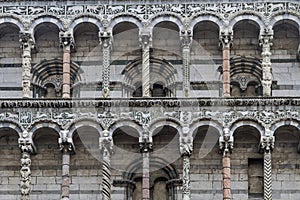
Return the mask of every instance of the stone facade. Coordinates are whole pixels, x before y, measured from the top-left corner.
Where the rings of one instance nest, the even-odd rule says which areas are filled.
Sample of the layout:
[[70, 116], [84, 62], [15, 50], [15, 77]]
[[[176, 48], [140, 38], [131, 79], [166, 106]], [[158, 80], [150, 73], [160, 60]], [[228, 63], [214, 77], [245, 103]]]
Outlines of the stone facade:
[[168, 1], [149, 3], [118, 1], [56, 1], [39, 1], [25, 2], [5, 1], [0, 7], [0, 129], [0, 199], [10, 200], [17, 199], [27, 200], [48, 199], [159, 200], [231, 199], [235, 200], [258, 199], [297, 199], [300, 194], [299, 147], [300, 107], [299, 90], [299, 49], [300, 5], [298, 1], [281, 2], [277, 1], [243, 1], [225, 2], [215, 1], [196, 3], [191, 1], [177, 2]]

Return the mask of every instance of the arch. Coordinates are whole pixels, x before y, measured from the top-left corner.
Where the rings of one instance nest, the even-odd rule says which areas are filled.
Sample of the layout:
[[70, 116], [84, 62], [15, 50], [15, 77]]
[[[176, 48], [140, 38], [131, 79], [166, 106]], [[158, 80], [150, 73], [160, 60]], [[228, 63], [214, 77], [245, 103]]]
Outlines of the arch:
[[7, 23], [11, 23], [17, 26], [20, 30], [21, 31], [23, 32], [24, 30], [24, 26], [22, 22], [20, 20], [13, 17], [9, 17], [5, 16], [7, 17], [1, 17], [0, 20], [0, 24]]
[[35, 30], [37, 26], [43, 23], [51, 23], [57, 26], [59, 30], [64, 30], [63, 24], [61, 20], [53, 16], [42, 16], [42, 17], [35, 19], [31, 25], [29, 29], [30, 33], [34, 34]]
[[56, 123], [52, 121], [46, 121], [42, 122], [37, 122], [31, 125], [31, 127], [29, 131], [29, 137], [33, 139], [36, 132], [41, 129], [45, 128], [49, 128], [54, 130], [59, 136], [60, 137], [61, 137], [60, 132], [62, 130], [60, 126]]
[[288, 120], [281, 120], [277, 122], [272, 125], [270, 131], [271, 129], [271, 133], [273, 137], [274, 135], [274, 134], [277, 130], [279, 128], [283, 126], [292, 126], [298, 129], [299, 131], [300, 129], [300, 122], [297, 120], [290, 119]]
[[139, 29], [140, 30], [142, 29], [143, 25], [140, 19], [135, 16], [127, 15], [120, 15], [118, 16], [117, 16], [113, 18], [112, 19], [108, 27], [112, 30], [113, 30], [116, 25], [122, 22], [126, 22], [131, 23], [137, 26]]
[[194, 120], [191, 124], [190, 129], [190, 134], [192, 135], [195, 131], [198, 128], [202, 126], [210, 126], [214, 128], [218, 131], [220, 136], [222, 136], [223, 132], [223, 130], [222, 125], [218, 122], [213, 120], [205, 119], [198, 119]]
[[260, 136], [263, 136], [264, 134], [264, 128], [259, 122], [252, 120], [248, 119], [250, 120], [243, 120], [237, 121], [232, 124], [230, 128], [230, 136], [234, 136], [233, 135], [237, 129], [243, 126], [250, 126], [254, 128], [259, 132]]
[[232, 30], [234, 26], [239, 22], [244, 20], [248, 20], [252, 21], [256, 24], [257, 24], [260, 30], [260, 34], [263, 30], [264, 32], [265, 25], [263, 21], [260, 16], [254, 15], [246, 15], [242, 14], [244, 15], [239, 15], [233, 18], [229, 23], [229, 26]]
[[190, 24], [190, 28], [192, 31], [197, 23], [198, 25], [198, 23], [206, 21], [211, 22], [217, 25], [220, 31], [221, 30], [224, 28], [224, 25], [221, 19], [216, 16], [212, 15], [200, 15], [202, 16], [198, 16], [193, 19], [192, 20]]
[[175, 128], [179, 134], [180, 137], [182, 134], [182, 130], [183, 124], [182, 126], [181, 122], [176, 119], [170, 118], [158, 118], [155, 120], [150, 124], [149, 125], [149, 135], [151, 138], [153, 134], [157, 128], [164, 126], [169, 126]]
[[91, 119], [83, 118], [85, 119], [81, 119], [77, 120], [68, 126], [67, 130], [69, 130], [68, 138], [73, 138], [73, 136], [77, 129], [83, 127], [90, 127], [96, 129], [99, 135], [100, 138], [102, 135], [103, 127], [93, 118], [89, 118]]
[[269, 27], [273, 29], [276, 23], [282, 20], [290, 20], [297, 24], [299, 29], [300, 27], [300, 22], [298, 16], [297, 16], [290, 14], [286, 14], [288, 13], [281, 15], [277, 15], [275, 16], [270, 20]]
[[24, 130], [22, 127], [22, 126], [15, 122], [11, 121], [1, 121], [0, 124], [0, 129], [3, 128], [9, 128], [16, 131], [20, 138], [21, 136], [22, 138], [22, 133]]
[[97, 26], [98, 27], [98, 31], [101, 31], [103, 27], [99, 19], [95, 17], [89, 16], [82, 16], [80, 17], [79, 17], [73, 20], [69, 27], [69, 30], [73, 30], [72, 31], [76, 28], [75, 27], [82, 23], [91, 23]]
[[139, 133], [139, 137], [141, 137], [142, 136], [143, 128], [137, 123], [132, 120], [128, 119], [121, 119], [112, 124], [109, 128], [109, 132], [113, 135], [115, 131], [119, 128], [124, 127], [130, 127], [134, 129]]
[[152, 19], [151, 23], [149, 24], [149, 28], [150, 28], [152, 33], [154, 26], [161, 22], [172, 22], [177, 25], [180, 32], [183, 30], [185, 30], [185, 27], [182, 21], [178, 16], [174, 15], [168, 15], [162, 16], [158, 15], [160, 16], [156, 16], [153, 18]]

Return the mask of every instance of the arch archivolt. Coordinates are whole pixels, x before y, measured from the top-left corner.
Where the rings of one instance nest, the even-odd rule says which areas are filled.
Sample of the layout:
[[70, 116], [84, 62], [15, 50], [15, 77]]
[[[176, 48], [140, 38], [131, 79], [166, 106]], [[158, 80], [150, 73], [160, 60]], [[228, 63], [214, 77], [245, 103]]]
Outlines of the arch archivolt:
[[255, 23], [256, 23], [260, 30], [260, 32], [263, 32], [266, 26], [264, 22], [261, 17], [262, 16], [257, 15], [257, 13], [253, 14], [247, 14], [243, 13], [238, 15], [232, 17], [232, 18], [229, 22], [229, 26], [232, 30], [234, 26], [239, 22], [245, 20], [249, 20], [254, 22]]
[[77, 16], [72, 20], [71, 21], [69, 26], [68, 29], [74, 31], [75, 27], [82, 23], [89, 23], [93, 24], [98, 27], [98, 30], [101, 31], [102, 31], [103, 27], [102, 22], [101, 24], [101, 19], [93, 15], [86, 15], [82, 14], [82, 15]]
[[138, 17], [134, 15], [128, 14], [124, 15], [126, 14], [121, 14], [114, 16], [110, 21], [110, 22], [108, 26], [109, 29], [113, 30], [116, 25], [120, 23], [127, 22], [127, 23], [131, 23], [137, 26], [138, 29], [141, 30], [143, 28], [142, 19], [141, 19]]
[[223, 134], [223, 128], [221, 124], [217, 121], [210, 119], [196, 119], [194, 120], [193, 121], [190, 126], [190, 134], [192, 135], [196, 130], [197, 129], [203, 126], [207, 126], [215, 128], [218, 132], [221, 137]]
[[64, 30], [64, 28], [62, 20], [54, 16], [44, 15], [38, 18], [34, 19], [32, 23], [29, 28], [29, 32], [33, 34], [34, 34], [35, 30], [35, 28], [39, 25], [43, 23], [51, 23], [57, 26], [59, 30]]
[[81, 118], [74, 121], [69, 125], [66, 128], [66, 130], [69, 130], [68, 137], [69, 138], [73, 138], [74, 135], [77, 130], [82, 127], [89, 127], [94, 128], [98, 133], [100, 138], [102, 136], [103, 128], [99, 122], [94, 118]]
[[174, 14], [170, 14], [166, 15], [165, 13], [161, 13], [163, 14], [156, 15], [149, 19], [149, 23], [148, 28], [150, 29], [151, 33], [153, 32], [153, 28], [159, 23], [164, 22], [172, 22], [177, 25], [180, 33], [183, 30], [185, 30], [185, 25], [184, 25], [182, 17], [178, 16]]
[[180, 137], [182, 134], [182, 130], [183, 124], [178, 120], [174, 118], [157, 118], [157, 119], [151, 122], [148, 127], [149, 127], [149, 136], [152, 137], [152, 136], [155, 131], [156, 130], [161, 127], [166, 126], [172, 127], [176, 129]]
[[190, 25], [189, 24], [191, 30], [193, 30], [195, 26], [196, 25], [201, 22], [205, 22], [205, 21], [214, 23], [215, 24], [218, 26], [219, 30], [221, 30], [225, 28], [225, 25], [223, 21], [218, 17], [220, 16], [209, 14], [200, 14], [195, 16], [193, 16], [195, 17], [191, 20]]
[[29, 137], [33, 139], [33, 137], [34, 133], [40, 129], [44, 128], [48, 128], [52, 129], [60, 135], [61, 138], [60, 132], [62, 129], [60, 125], [59, 125], [55, 122], [51, 120], [44, 120], [46, 119], [35, 122], [29, 126], [31, 127], [28, 128], [29, 132], [28, 130], [29, 134]]
[[7, 16], [5, 15], [1, 17], [0, 18], [0, 24], [9, 23], [13, 24], [17, 26], [22, 33], [25, 29], [24, 25], [20, 19], [13, 16], [7, 15]]
[[268, 24], [271, 29], [273, 29], [276, 23], [282, 20], [289, 20], [297, 24], [299, 29], [300, 27], [300, 22], [299, 17], [293, 14], [287, 13], [281, 14], [283, 13], [279, 13], [279, 14], [272, 16], [272, 17], [269, 24]]
[[271, 130], [272, 136], [274, 136], [274, 134], [277, 130], [278, 129], [281, 127], [286, 126], [292, 126], [298, 129], [299, 131], [300, 129], [300, 121], [295, 119], [288, 119], [284, 120], [280, 120], [273, 123], [270, 130]]
[[111, 135], [111, 137], [118, 128], [126, 127], [130, 127], [134, 129], [139, 135], [137, 136], [141, 137], [142, 136], [143, 128], [136, 122], [130, 119], [121, 119], [115, 122], [109, 127], [109, 131]]
[[246, 126], [250, 126], [256, 129], [259, 133], [261, 137], [264, 136], [265, 132], [264, 134], [265, 129], [263, 125], [258, 121], [257, 121], [250, 119], [242, 119], [244, 120], [239, 119], [238, 121], [233, 122], [230, 128], [230, 136], [233, 136], [236, 130], [241, 127]]
[[0, 131], [3, 128], [9, 128], [17, 132], [17, 133], [20, 139], [23, 135], [23, 132], [24, 130], [22, 126], [18, 123], [14, 121], [6, 120], [4, 121], [0, 121]]

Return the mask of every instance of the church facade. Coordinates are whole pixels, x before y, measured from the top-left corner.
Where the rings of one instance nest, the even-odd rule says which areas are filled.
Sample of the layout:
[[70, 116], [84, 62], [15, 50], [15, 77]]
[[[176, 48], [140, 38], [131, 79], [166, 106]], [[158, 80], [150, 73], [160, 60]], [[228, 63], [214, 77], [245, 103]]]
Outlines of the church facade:
[[300, 25], [300, 4], [297, 0], [285, 1], [192, 1], [105, 1], [13, 1], [1, 1], [0, 14], [0, 200], [33, 200], [44, 199], [78, 200], [82, 199], [123, 200], [198, 200], [206, 199], [241, 200], [255, 199], [276, 200], [296, 200], [300, 194], [300, 97], [299, 35]]

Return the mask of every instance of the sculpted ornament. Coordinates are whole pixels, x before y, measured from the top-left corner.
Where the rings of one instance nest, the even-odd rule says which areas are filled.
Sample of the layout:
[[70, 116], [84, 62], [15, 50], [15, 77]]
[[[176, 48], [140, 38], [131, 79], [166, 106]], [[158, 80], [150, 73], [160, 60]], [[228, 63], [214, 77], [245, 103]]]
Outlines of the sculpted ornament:
[[193, 138], [190, 136], [182, 136], [184, 137], [180, 137], [180, 152], [182, 156], [191, 156], [193, 151]]

